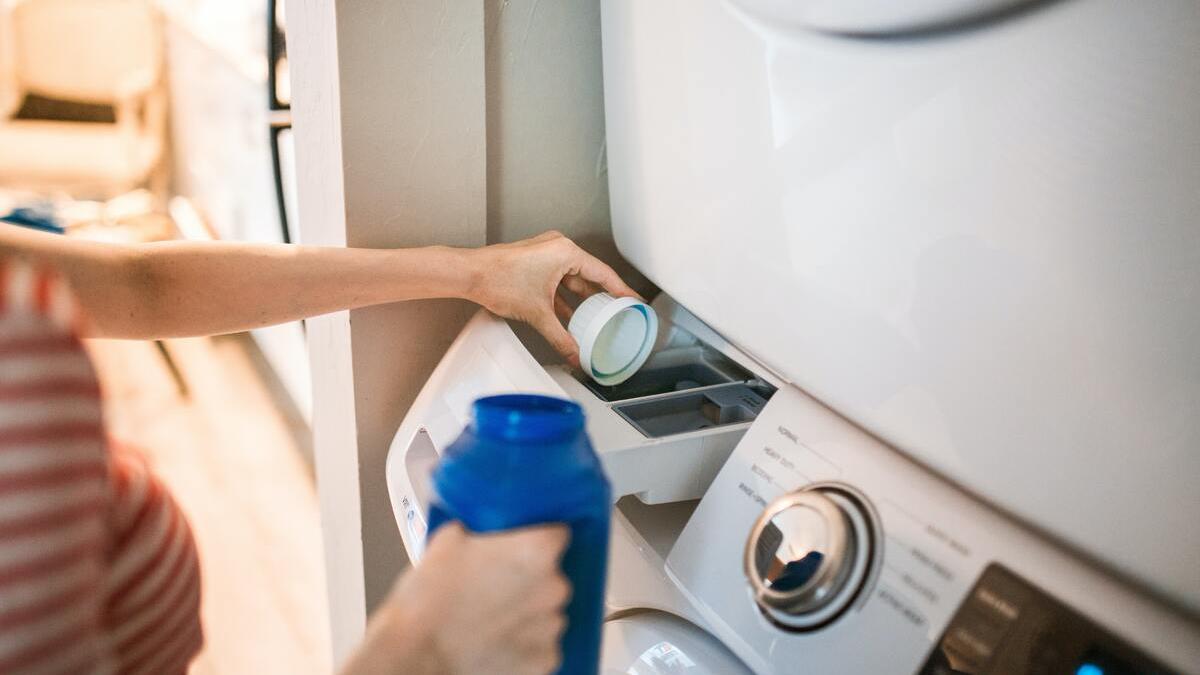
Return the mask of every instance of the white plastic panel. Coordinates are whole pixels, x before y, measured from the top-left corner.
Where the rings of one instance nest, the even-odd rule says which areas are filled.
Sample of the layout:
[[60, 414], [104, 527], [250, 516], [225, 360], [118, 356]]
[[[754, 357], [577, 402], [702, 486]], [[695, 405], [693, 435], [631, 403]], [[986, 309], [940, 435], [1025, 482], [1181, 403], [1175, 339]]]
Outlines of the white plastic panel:
[[391, 504], [405, 549], [413, 562], [417, 562], [424, 552], [429, 488], [425, 483], [442, 450], [457, 438], [469, 421], [473, 400], [486, 395], [517, 392], [562, 396], [564, 392], [516, 339], [506, 323], [481, 310], [471, 320], [456, 339], [417, 397], [393, 438], [387, 457], [385, 470]]
[[604, 0], [603, 23], [609, 174], [615, 236], [625, 257], [712, 327], [777, 372], [863, 426], [965, 486], [1193, 610], [1200, 611], [1200, 503], [1193, 484], [1200, 473], [1200, 226], [1200, 5], [1191, 0], [1055, 2], [970, 29], [903, 39], [861, 40], [802, 31], [768, 31], [719, 0]]

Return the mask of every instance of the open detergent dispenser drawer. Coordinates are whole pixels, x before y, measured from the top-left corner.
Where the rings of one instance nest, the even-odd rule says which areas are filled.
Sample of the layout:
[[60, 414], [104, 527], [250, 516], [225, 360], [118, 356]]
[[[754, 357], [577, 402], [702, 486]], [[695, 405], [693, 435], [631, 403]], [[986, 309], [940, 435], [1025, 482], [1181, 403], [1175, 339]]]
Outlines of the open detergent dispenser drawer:
[[509, 323], [481, 310], [465, 327], [425, 385], [393, 439], [387, 461], [387, 479], [393, 508], [410, 556], [419, 557], [423, 545], [429, 497], [427, 478], [441, 451], [455, 439], [469, 421], [471, 403], [478, 397], [500, 393], [525, 392], [567, 397], [584, 407], [588, 432], [612, 484], [614, 500], [631, 494], [648, 505], [699, 499], [744, 433], [780, 383], [745, 355], [733, 349], [695, 317], [663, 294], [652, 304], [660, 319], [653, 354], [638, 372], [620, 385], [604, 386], [562, 363], [528, 327]]

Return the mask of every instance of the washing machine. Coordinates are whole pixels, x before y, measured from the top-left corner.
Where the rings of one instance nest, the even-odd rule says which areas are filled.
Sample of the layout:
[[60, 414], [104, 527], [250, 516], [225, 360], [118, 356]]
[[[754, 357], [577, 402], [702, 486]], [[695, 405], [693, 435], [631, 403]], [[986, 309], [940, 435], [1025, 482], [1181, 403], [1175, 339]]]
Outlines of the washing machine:
[[399, 428], [387, 459], [388, 484], [405, 547], [420, 559], [430, 468], [465, 423], [474, 397], [513, 390], [566, 396], [580, 402], [615, 498], [603, 669], [604, 673], [909, 674], [987, 673], [1097, 675], [1200, 672], [1200, 349], [1200, 28], [1200, 3], [1184, 0], [1135, 3], [1119, 0], [601, 0], [608, 175], [614, 237], [623, 255], [663, 291], [653, 302], [662, 320], [652, 359], [627, 383], [603, 388], [560, 364], [530, 332], [481, 311], [453, 344]]
[[414, 563], [423, 555], [430, 496], [429, 476], [443, 449], [456, 439], [468, 422], [472, 401], [482, 396], [516, 391], [572, 398], [584, 407], [587, 430], [611, 484], [615, 502], [611, 533], [602, 673], [717, 675], [751, 673], [726, 645], [712, 637], [712, 626], [669, 577], [666, 557], [708, 488], [750, 425], [776, 392], [780, 382], [768, 373], [755, 372], [753, 361], [709, 331], [703, 323], [664, 293], [652, 303], [660, 320], [654, 353], [638, 373], [618, 386], [603, 386], [567, 366], [527, 327], [510, 323], [482, 310], [467, 323], [417, 397], [392, 441], [386, 467], [389, 492], [404, 545]]

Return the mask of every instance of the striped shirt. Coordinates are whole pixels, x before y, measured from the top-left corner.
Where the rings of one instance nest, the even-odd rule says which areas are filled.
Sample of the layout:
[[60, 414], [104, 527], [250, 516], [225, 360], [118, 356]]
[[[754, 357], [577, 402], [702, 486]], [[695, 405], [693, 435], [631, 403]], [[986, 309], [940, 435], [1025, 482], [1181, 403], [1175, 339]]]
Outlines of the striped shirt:
[[78, 338], [79, 318], [66, 287], [49, 274], [0, 258], [0, 673], [184, 673], [201, 645], [199, 567], [193, 540], [182, 512], [136, 453], [108, 442], [104, 433], [99, 384]]

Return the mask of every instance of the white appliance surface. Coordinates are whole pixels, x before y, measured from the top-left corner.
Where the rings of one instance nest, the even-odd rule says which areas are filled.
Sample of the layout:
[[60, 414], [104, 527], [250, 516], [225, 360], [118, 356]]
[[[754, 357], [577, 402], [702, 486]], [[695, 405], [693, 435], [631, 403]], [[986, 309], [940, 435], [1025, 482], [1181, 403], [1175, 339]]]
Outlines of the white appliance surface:
[[[417, 398], [395, 436], [387, 461], [387, 481], [404, 545], [415, 562], [421, 557], [429, 495], [427, 478], [442, 449], [462, 431], [472, 399], [489, 393], [521, 391], [569, 395], [588, 410], [588, 430], [619, 495], [629, 493], [613, 509], [602, 672], [640, 675], [679, 674], [915, 673], [947, 634], [978, 638], [955, 623], [986, 572], [1000, 564], [1126, 644], [1183, 673], [1193, 672], [1200, 661], [1200, 625], [1068, 553], [951, 486], [795, 388], [779, 386], [752, 423], [707, 429], [664, 439], [643, 438], [601, 401], [557, 365], [539, 363], [507, 323], [481, 311], [464, 329]], [[788, 631], [771, 623], [757, 607], [743, 565], [752, 523], [772, 499], [819, 483], [845, 484], [860, 492], [877, 525], [864, 545], [869, 568], [848, 609], [827, 625], [805, 632]], [[680, 344], [677, 322], [688, 325], [687, 334], [717, 338], [682, 309], [660, 299], [654, 304], [664, 318], [664, 352]], [[724, 445], [732, 435], [736, 445], [715, 473], [698, 437]], [[640, 405], [661, 395], [634, 399]]]
[[601, 675], [753, 675], [731, 652], [704, 631], [678, 617], [658, 612], [644, 612], [626, 617], [615, 618], [605, 623], [602, 647]]
[[663, 559], [693, 509], [693, 504], [647, 507], [631, 502], [614, 509], [606, 600], [606, 621], [602, 640], [601, 673], [607, 675], [748, 675], [749, 671], [733, 652], [711, 636], [707, 623], [667, 576]]
[[[998, 564], [1032, 584], [1170, 668], [1189, 674], [1200, 667], [1200, 625], [1084, 564], [945, 483], [793, 387], [783, 387], [774, 395], [712, 484], [669, 553], [666, 567], [715, 634], [758, 674], [863, 673], [886, 675], [952, 671], [922, 669], [935, 645], [987, 567]], [[874, 568], [849, 610], [828, 627], [808, 632], [789, 632], [772, 625], [758, 608], [746, 582], [743, 557], [751, 527], [765, 505], [781, 495], [818, 483], [846, 484], [864, 494], [877, 519], [880, 533], [872, 554]], [[989, 620], [958, 627], [953, 640], [969, 646], [981, 663], [996, 655], [1001, 640], [1021, 644], [1015, 629], [993, 634], [1002, 622]], [[960, 667], [962, 672], [1044, 672], [1034, 670], [1006, 671], [992, 660], [988, 670]], [[1010, 610], [1022, 620], [1037, 615], [1033, 607], [1017, 605]], [[1071, 639], [1060, 636], [1045, 638], [1067, 650]]]
[[1200, 461], [1200, 136], [1200, 3], [1189, 1], [1066, 0], [1042, 3], [961, 29], [869, 38], [827, 34], [750, 14], [752, 3], [715, 0], [602, 0], [602, 18], [609, 177], [615, 237], [625, 257], [715, 330], [801, 389], [947, 477], [1195, 613], [1200, 611], [1200, 500], [1195, 493]]

